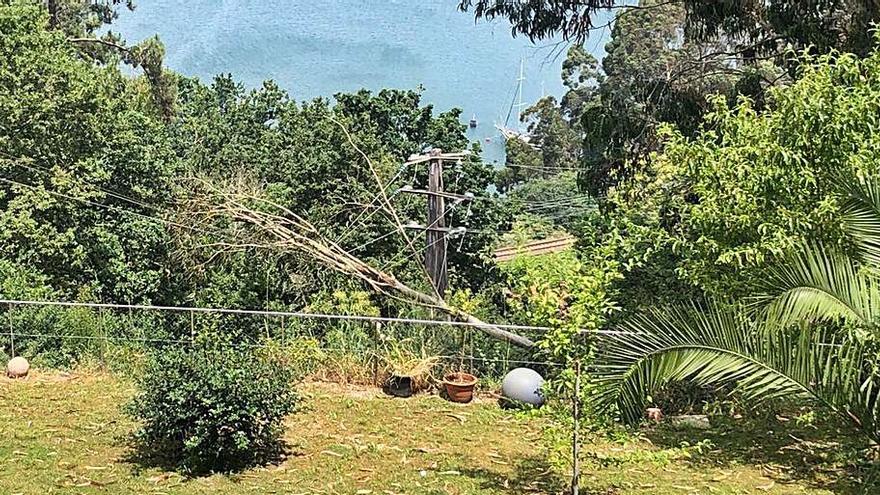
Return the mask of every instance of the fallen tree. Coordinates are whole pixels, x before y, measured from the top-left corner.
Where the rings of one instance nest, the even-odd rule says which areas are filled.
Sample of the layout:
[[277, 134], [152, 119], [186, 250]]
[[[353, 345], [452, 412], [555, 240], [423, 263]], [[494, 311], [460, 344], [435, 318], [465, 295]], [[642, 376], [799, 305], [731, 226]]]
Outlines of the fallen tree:
[[[228, 252], [254, 248], [288, 252], [295, 250], [305, 253], [336, 271], [357, 277], [378, 293], [430, 308], [447, 315], [454, 320], [465, 322], [492, 337], [523, 348], [533, 348], [535, 344], [532, 340], [481, 320], [470, 314], [448, 304], [441, 297], [415, 289], [397, 279], [394, 275], [371, 266], [336, 243], [324, 237], [312, 223], [289, 209], [267, 198], [258, 186], [249, 185], [246, 180], [224, 181], [223, 187], [204, 179], [196, 179], [201, 193], [190, 198], [181, 211], [177, 224], [192, 232], [207, 233], [225, 240], [201, 245], [199, 247], [215, 249], [213, 256]], [[212, 225], [223, 219], [233, 221], [233, 227], [224, 231], [205, 232], [205, 225]]]

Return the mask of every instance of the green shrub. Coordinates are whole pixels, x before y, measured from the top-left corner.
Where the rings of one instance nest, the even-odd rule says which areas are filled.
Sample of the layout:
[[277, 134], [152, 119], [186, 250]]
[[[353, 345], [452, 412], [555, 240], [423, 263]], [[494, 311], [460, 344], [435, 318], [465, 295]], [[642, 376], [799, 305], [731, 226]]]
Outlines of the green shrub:
[[142, 459], [168, 467], [196, 473], [237, 470], [266, 461], [280, 453], [282, 425], [285, 416], [294, 410], [293, 372], [268, 353], [216, 345], [159, 350], [152, 356], [139, 383], [139, 390], [126, 411], [143, 425], [135, 437]]

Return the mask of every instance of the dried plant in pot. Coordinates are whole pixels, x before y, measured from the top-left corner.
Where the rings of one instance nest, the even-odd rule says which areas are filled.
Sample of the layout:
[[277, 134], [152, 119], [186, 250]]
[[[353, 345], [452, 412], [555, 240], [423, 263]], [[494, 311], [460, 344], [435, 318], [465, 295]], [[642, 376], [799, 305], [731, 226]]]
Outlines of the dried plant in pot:
[[409, 341], [406, 340], [388, 344], [380, 358], [384, 364], [385, 372], [388, 377], [385, 383], [385, 389], [389, 394], [399, 397], [408, 397], [420, 390], [427, 388], [434, 368], [439, 363], [439, 357], [428, 353], [422, 348], [415, 350], [408, 346]]
[[471, 401], [473, 397], [473, 390], [479, 380], [474, 375], [463, 372], [453, 372], [445, 375], [443, 381], [447, 397], [453, 402], [466, 403]]

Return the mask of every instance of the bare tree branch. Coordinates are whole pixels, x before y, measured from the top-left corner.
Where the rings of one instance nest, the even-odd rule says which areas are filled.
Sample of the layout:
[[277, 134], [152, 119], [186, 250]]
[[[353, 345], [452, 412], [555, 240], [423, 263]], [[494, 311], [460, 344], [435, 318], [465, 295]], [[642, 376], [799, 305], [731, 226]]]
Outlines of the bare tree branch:
[[525, 348], [534, 348], [534, 341], [486, 323], [467, 313], [447, 304], [442, 298], [412, 288], [398, 280], [394, 275], [372, 267], [334, 242], [323, 237], [313, 224], [289, 209], [266, 198], [259, 189], [249, 185], [243, 181], [225, 181], [225, 187], [219, 187], [204, 179], [195, 179], [206, 194], [193, 197], [185, 207], [181, 220], [202, 224], [219, 220], [230, 220], [252, 227], [251, 231], [243, 232], [245, 239], [227, 240], [204, 245], [219, 248], [223, 251], [240, 248], [244, 249], [257, 248], [284, 252], [301, 251], [340, 273], [357, 277], [374, 290], [385, 295], [438, 310], [456, 320], [470, 323], [491, 337]]

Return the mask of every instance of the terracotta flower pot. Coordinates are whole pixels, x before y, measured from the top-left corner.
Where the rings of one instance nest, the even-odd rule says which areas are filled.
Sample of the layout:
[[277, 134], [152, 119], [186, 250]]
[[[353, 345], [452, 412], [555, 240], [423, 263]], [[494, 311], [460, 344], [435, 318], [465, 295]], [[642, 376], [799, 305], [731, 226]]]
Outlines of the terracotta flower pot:
[[471, 374], [460, 372], [445, 374], [443, 381], [448, 399], [454, 402], [465, 403], [471, 401], [473, 396], [473, 390], [478, 380]]

